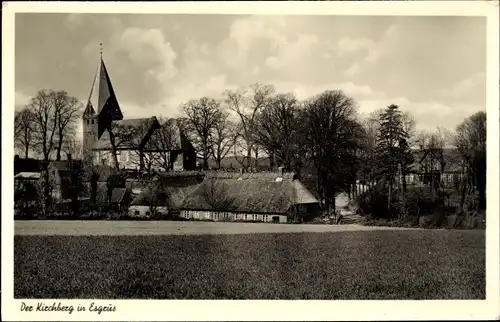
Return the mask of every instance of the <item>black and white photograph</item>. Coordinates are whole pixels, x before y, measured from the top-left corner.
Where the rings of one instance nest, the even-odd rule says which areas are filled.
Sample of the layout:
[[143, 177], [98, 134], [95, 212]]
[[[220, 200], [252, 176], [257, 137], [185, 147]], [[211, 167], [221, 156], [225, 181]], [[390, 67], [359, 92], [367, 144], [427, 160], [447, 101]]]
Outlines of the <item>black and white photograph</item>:
[[[2, 101], [2, 200], [10, 199], [2, 220], [11, 232], [1, 243], [12, 245], [11, 292], [17, 317], [30, 310], [71, 318], [94, 312], [95, 319], [115, 319], [126, 310], [119, 300], [287, 300], [377, 300], [473, 300], [487, 302], [498, 299], [498, 203], [498, 39], [494, 40], [497, 65], [492, 65], [488, 27], [493, 19], [498, 37], [498, 14], [390, 14], [391, 5], [385, 5], [386, 14], [338, 14], [287, 12], [287, 5], [274, 4], [274, 10], [232, 11], [169, 12], [168, 2], [155, 11], [120, 12], [119, 7], [100, 11], [57, 10], [16, 12], [12, 27], [11, 106]], [[463, 2], [486, 12], [499, 11], [493, 2]], [[246, 310], [259, 310], [252, 302], [241, 302]], [[491, 255], [487, 241], [496, 241]], [[490, 260], [497, 267], [486, 271]]]

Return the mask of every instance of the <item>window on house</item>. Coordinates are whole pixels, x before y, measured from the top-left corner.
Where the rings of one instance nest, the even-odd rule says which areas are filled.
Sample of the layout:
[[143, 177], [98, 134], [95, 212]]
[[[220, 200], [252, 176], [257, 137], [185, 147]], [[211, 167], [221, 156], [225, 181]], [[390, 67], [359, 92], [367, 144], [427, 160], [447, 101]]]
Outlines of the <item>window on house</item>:
[[91, 123], [94, 124], [94, 120], [92, 120]]
[[134, 216], [139, 216], [140, 214], [140, 212], [136, 210], [134, 214], [136, 215]]
[[129, 151], [121, 151], [116, 154], [118, 154], [118, 158], [120, 162], [127, 162], [128, 160], [127, 155], [128, 157], [127, 152]]
[[91, 124], [90, 123], [90, 120], [87, 120], [87, 125]]
[[144, 214], [146, 214], [146, 216], [150, 216], [150, 212], [148, 211]]

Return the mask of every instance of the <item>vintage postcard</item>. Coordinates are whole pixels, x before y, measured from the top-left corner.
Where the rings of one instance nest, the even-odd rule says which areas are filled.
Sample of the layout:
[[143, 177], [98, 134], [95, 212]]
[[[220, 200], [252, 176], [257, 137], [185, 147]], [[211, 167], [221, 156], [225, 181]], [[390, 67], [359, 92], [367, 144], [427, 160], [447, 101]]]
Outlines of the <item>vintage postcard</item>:
[[5, 2], [2, 13], [2, 321], [133, 321], [388, 320], [499, 319], [499, 24], [498, 1], [335, 1], [331, 2], [170, 2], [159, 3]]

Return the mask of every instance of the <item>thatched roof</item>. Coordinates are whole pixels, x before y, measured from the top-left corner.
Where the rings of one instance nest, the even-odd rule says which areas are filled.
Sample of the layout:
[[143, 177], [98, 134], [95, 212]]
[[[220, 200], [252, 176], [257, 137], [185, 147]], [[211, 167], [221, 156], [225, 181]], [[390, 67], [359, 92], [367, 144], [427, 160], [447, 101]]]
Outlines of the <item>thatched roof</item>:
[[165, 206], [172, 210], [178, 210], [186, 197], [192, 193], [199, 185], [202, 182], [203, 178], [202, 174], [193, 172], [168, 172], [161, 175], [153, 181], [145, 188], [142, 191], [131, 203], [131, 205], [141, 205], [148, 206], [152, 205], [161, 206]]
[[[111, 203], [122, 203], [126, 201], [130, 194], [129, 190], [125, 188], [114, 188], [111, 195]], [[97, 202], [100, 203], [107, 203], [108, 201], [108, 188], [106, 184], [99, 184], [97, 192]]]
[[203, 178], [206, 175], [205, 172], [199, 171], [171, 171], [167, 172], [163, 172], [157, 176], [161, 178], [178, 178], [195, 177], [199, 177]]
[[213, 171], [206, 171], [204, 176], [208, 179], [260, 179], [270, 181], [276, 180], [278, 178], [282, 178], [285, 180], [290, 180], [295, 178], [295, 174], [292, 172], [285, 172], [281, 175], [277, 172], [247, 172], [243, 173], [237, 172]]
[[318, 203], [318, 200], [297, 180], [293, 180], [294, 175], [291, 173], [286, 173], [281, 176], [282, 180], [275, 180], [280, 177], [277, 173], [251, 173], [243, 174], [219, 173], [215, 172], [210, 174], [208, 172], [204, 182], [183, 202], [182, 209], [190, 210], [202, 210], [227, 211], [257, 213], [286, 213], [292, 205], [301, 204]]

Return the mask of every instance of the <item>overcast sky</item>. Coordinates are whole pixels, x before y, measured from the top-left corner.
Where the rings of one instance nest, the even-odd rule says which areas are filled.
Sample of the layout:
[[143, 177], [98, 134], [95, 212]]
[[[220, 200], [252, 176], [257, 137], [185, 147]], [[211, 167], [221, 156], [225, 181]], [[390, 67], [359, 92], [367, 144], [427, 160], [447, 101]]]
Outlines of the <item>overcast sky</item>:
[[125, 118], [156, 116], [178, 116], [179, 105], [187, 100], [208, 96], [218, 97], [226, 89], [241, 87], [256, 82], [274, 84], [278, 91], [293, 92], [301, 99], [310, 97], [328, 89], [342, 89], [356, 100], [362, 113], [395, 104], [414, 114], [419, 129], [433, 130], [438, 126], [452, 129], [467, 116], [485, 108], [486, 31], [485, 18], [454, 17], [312, 16], [172, 15], [65, 14], [16, 14], [16, 80], [16, 108], [23, 106], [40, 88], [64, 90], [86, 102], [99, 59], [99, 42], [104, 44], [104, 59]]

